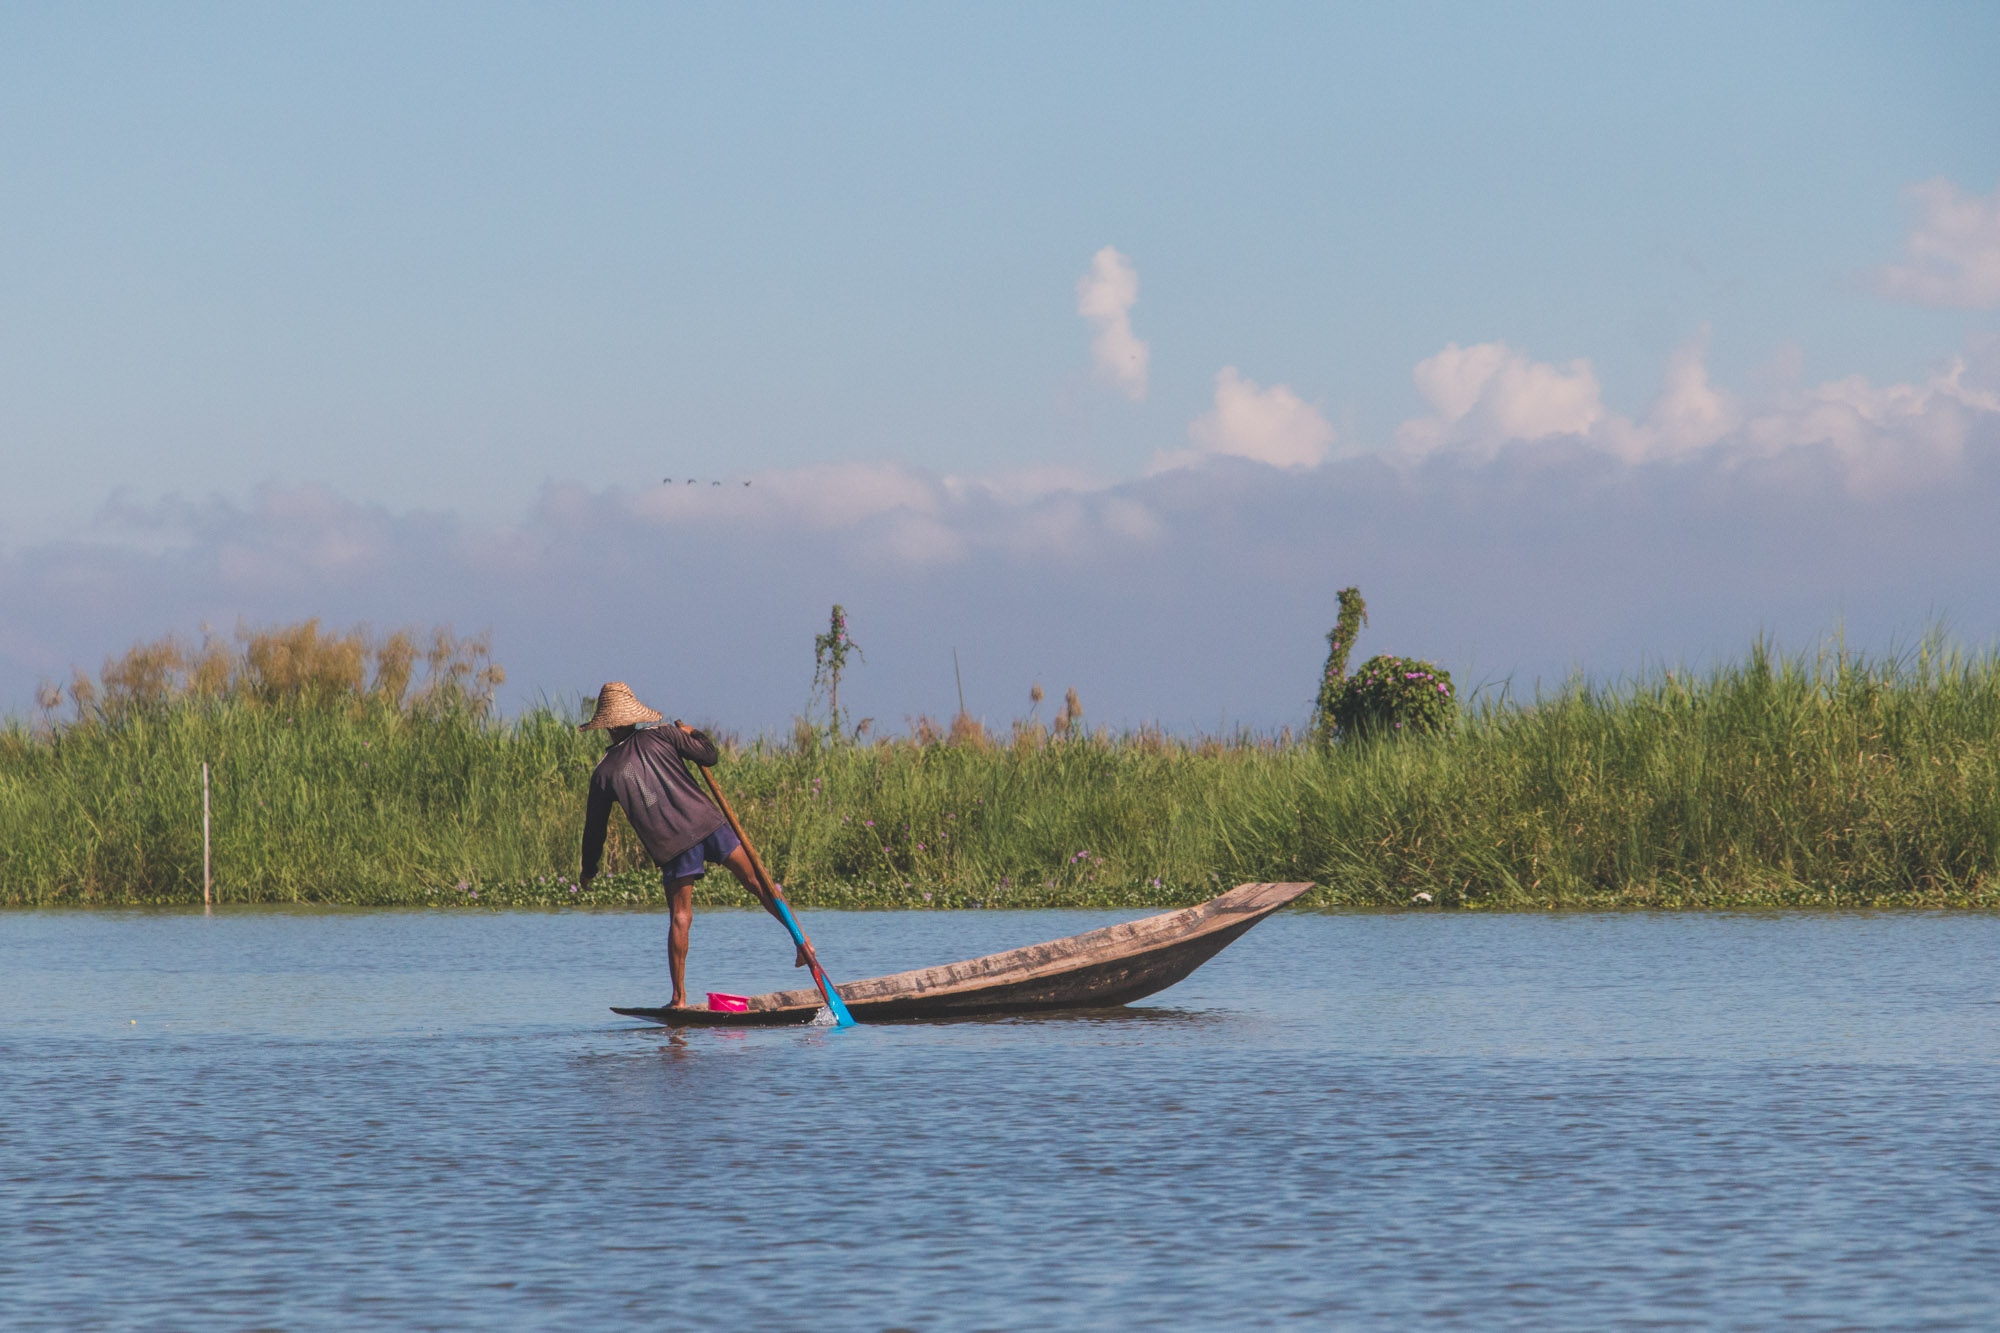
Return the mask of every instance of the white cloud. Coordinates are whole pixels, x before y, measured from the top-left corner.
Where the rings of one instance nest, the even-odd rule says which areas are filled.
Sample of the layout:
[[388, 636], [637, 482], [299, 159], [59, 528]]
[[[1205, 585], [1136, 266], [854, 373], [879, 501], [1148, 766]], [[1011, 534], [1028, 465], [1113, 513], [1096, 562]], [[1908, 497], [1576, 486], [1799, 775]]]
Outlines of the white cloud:
[[1921, 206], [1923, 216], [1904, 242], [1910, 263], [1886, 266], [1877, 274], [1881, 291], [1890, 297], [1928, 305], [1987, 309], [2000, 307], [2000, 186], [1984, 198], [1968, 194], [1941, 176], [1911, 187], [1906, 192]]
[[1440, 419], [1446, 422], [1455, 422], [1467, 416], [1477, 404], [1487, 385], [1513, 355], [1503, 343], [1493, 342], [1462, 349], [1454, 342], [1435, 355], [1417, 364], [1413, 372], [1413, 379]]
[[1588, 434], [1594, 443], [1630, 463], [1683, 458], [1718, 443], [1742, 423], [1742, 410], [1734, 396], [1712, 385], [1706, 369], [1707, 329], [1674, 352], [1668, 360], [1661, 390], [1644, 420], [1634, 423], [1614, 413], [1602, 412]]
[[1860, 492], [1907, 488], [1941, 479], [1960, 462], [1968, 441], [1981, 422], [2000, 418], [2000, 394], [1967, 385], [1965, 360], [1955, 357], [1947, 368], [1921, 384], [1874, 385], [1862, 376], [1850, 376], [1787, 396], [1753, 414], [1728, 442], [1741, 453], [1769, 456], [1809, 446], [1827, 450], [1843, 464], [1850, 489]]
[[1578, 358], [1565, 368], [1532, 360], [1503, 343], [1495, 342], [1460, 348], [1455, 342], [1417, 365], [1412, 375], [1419, 390], [1431, 404], [1435, 415], [1405, 423], [1398, 433], [1398, 442], [1408, 453], [1421, 454], [1444, 445], [1491, 447], [1508, 440], [1535, 440], [1560, 435], [1584, 435], [1604, 416], [1599, 386], [1589, 361]]
[[1323, 462], [1336, 433], [1318, 410], [1281, 383], [1265, 389], [1230, 366], [1217, 373], [1213, 409], [1191, 422], [1187, 433], [1198, 449], [1161, 454], [1149, 470], [1154, 474], [1189, 464], [1204, 455], [1220, 455], [1244, 458], [1283, 468], [1311, 468]]
[[1501, 343], [1448, 347], [1417, 366], [1414, 379], [1434, 408], [1432, 415], [1407, 421], [1396, 431], [1399, 450], [1406, 463], [1434, 453], [1467, 461], [1486, 461], [1510, 446], [1557, 438], [1570, 439], [1629, 464], [1685, 461], [1712, 453], [1726, 466], [1808, 448], [1828, 453], [1852, 490], [1864, 493], [1936, 480], [1957, 463], [1975, 427], [2000, 415], [2000, 392], [1979, 386], [1962, 356], [1921, 384], [1875, 385], [1859, 375], [1780, 393], [1751, 405], [1711, 383], [1705, 365], [1706, 331], [1670, 357], [1660, 392], [1645, 417], [1635, 421], [1604, 408], [1589, 363], [1578, 359], [1565, 368], [1535, 361]]
[[1143, 399], [1148, 388], [1149, 346], [1133, 332], [1129, 313], [1139, 294], [1138, 276], [1129, 259], [1109, 245], [1095, 254], [1090, 272], [1077, 280], [1078, 313], [1096, 329], [1091, 348], [1097, 373], [1120, 387], [1133, 401]]
[[1711, 445], [1737, 426], [1740, 413], [1731, 395], [1712, 387], [1706, 369], [1707, 334], [1705, 329], [1702, 336], [1678, 349], [1669, 360], [1662, 390], [1647, 419], [1651, 447], [1647, 452], [1655, 456], [1685, 453]]

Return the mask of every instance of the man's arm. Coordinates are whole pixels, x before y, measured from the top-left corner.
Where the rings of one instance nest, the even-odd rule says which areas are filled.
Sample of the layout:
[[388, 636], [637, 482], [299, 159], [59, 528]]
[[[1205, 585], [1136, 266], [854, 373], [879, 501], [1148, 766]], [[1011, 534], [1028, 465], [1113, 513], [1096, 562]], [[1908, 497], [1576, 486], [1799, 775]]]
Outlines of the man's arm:
[[586, 886], [597, 876], [604, 841], [606, 836], [612, 799], [609, 792], [593, 783], [590, 789], [582, 845], [582, 863], [580, 883]]
[[680, 756], [703, 767], [713, 767], [719, 762], [719, 750], [706, 733], [689, 727], [677, 719], [671, 726], [656, 729], [666, 738]]

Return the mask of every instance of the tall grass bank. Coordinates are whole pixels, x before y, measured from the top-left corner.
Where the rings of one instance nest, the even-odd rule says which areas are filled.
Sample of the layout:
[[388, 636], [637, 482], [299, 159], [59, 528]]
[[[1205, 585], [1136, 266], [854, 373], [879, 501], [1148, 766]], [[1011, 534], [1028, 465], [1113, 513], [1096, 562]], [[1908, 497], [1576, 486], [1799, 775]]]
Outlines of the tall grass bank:
[[[1608, 690], [1576, 685], [1545, 698], [1475, 707], [1438, 734], [1358, 733], [1333, 742], [1247, 737], [1205, 740], [1026, 727], [996, 741], [975, 725], [865, 742], [804, 728], [790, 740], [727, 746], [719, 775], [774, 872], [806, 906], [1171, 906], [1246, 880], [1315, 880], [1318, 905], [1492, 909], [2000, 904], [2000, 662], [1935, 647], [1894, 660], [1782, 658], [1762, 649], [1697, 681], [1664, 675]], [[213, 767], [213, 873], [222, 902], [483, 905], [623, 904], [658, 900], [657, 875], [616, 817], [604, 876], [587, 892], [574, 883], [586, 777], [605, 743], [553, 707], [505, 721], [489, 717], [476, 659], [435, 647], [431, 684], [413, 692], [408, 645], [389, 654], [393, 689], [368, 686], [364, 643], [357, 666], [312, 689], [213, 666], [209, 688], [122, 688], [113, 707], [96, 698], [71, 718], [13, 720], [0, 733], [0, 901], [10, 905], [186, 903], [202, 897], [201, 764]], [[719, 873], [701, 886], [708, 902], [736, 901], [735, 888]]]

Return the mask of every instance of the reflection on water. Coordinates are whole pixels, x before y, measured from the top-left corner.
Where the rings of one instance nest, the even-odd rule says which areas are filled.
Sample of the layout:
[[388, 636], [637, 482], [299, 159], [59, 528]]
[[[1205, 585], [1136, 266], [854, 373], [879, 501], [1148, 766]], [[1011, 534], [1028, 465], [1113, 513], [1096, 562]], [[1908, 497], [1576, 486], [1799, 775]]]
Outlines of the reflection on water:
[[[1280, 915], [1179, 985], [1133, 1009], [829, 1029], [667, 1030], [606, 1012], [666, 994], [664, 916], [228, 912], [198, 914], [0, 914], [0, 1300], [8, 1327], [314, 1325], [909, 1328], [1329, 1324], [1345, 1327], [1992, 1327], [2000, 1294], [2000, 1159], [1990, 1115], [2000, 1088], [2000, 1005], [1992, 978], [2000, 919], [1970, 915], [1478, 917]], [[838, 976], [881, 975], [1072, 933], [1122, 917], [1099, 913], [816, 914], [814, 940]], [[793, 986], [789, 940], [751, 913], [705, 913], [697, 922], [690, 988], [752, 993]]]

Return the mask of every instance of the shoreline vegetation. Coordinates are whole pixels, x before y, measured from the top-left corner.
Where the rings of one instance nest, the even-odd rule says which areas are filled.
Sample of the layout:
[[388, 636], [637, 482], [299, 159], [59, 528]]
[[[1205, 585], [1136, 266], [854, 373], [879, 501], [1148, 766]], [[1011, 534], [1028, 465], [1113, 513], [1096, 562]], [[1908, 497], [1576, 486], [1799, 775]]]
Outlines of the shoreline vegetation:
[[[1608, 689], [1578, 681], [1532, 700], [1478, 702], [1438, 734], [1252, 735], [1182, 739], [1151, 730], [1114, 734], [1086, 728], [1073, 690], [1051, 728], [1030, 715], [999, 735], [963, 715], [947, 729], [921, 718], [896, 739], [800, 723], [791, 737], [740, 743], [722, 731], [719, 777], [777, 879], [804, 908], [1167, 907], [1198, 902], [1246, 880], [1314, 880], [1302, 907], [1444, 910], [2000, 907], [2000, 658], [1962, 653], [1934, 635], [1901, 657], [1785, 656], [1764, 645], [1698, 679], [1664, 672]], [[201, 764], [211, 764], [217, 902], [558, 908], [662, 905], [657, 873], [616, 813], [602, 877], [585, 893], [575, 883], [586, 779], [605, 743], [560, 702], [497, 719], [489, 706], [502, 674], [480, 640], [327, 634], [308, 622], [223, 643], [159, 640], [41, 697], [41, 715], [0, 724], [0, 906], [76, 907], [191, 904], [202, 901]], [[719, 871], [696, 888], [703, 905], [749, 905]]]

